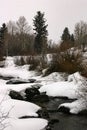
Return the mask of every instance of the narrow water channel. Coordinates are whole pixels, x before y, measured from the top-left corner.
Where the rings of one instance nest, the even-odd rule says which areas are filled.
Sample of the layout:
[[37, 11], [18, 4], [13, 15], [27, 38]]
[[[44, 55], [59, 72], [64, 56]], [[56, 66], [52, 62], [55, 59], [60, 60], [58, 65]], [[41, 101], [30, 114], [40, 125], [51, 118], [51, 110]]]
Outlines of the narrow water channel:
[[56, 99], [51, 99], [49, 102], [45, 103], [42, 104], [42, 106], [46, 108], [48, 111], [48, 112], [50, 119], [58, 119], [59, 121], [60, 122], [56, 122], [52, 125], [51, 130], [87, 130], [87, 115], [73, 115], [67, 114], [60, 112], [57, 111], [58, 109], [59, 104], [66, 102], [71, 102], [71, 100], [62, 99], [54, 98]]

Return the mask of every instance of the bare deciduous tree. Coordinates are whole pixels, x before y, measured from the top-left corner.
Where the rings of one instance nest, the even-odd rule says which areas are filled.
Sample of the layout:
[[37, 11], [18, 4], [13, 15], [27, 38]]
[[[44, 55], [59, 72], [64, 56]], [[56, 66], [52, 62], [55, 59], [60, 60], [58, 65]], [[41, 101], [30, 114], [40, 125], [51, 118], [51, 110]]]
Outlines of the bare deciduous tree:
[[24, 16], [20, 16], [17, 22], [16, 21], [18, 32], [21, 34], [29, 34], [31, 29], [31, 27], [29, 26], [27, 21], [25, 17]]
[[17, 26], [15, 22], [13, 21], [9, 21], [7, 24], [8, 33], [12, 35], [15, 35], [17, 32]]
[[32, 45], [34, 41], [34, 36], [31, 31], [31, 28], [28, 23], [25, 17], [23, 16], [21, 16], [16, 22], [14, 21], [10, 21], [7, 23], [8, 33], [8, 43], [6, 45], [6, 54], [11, 55], [22, 55], [32, 53], [30, 52], [34, 49], [31, 49], [33, 45]]
[[82, 46], [83, 52], [85, 48], [85, 47], [87, 44], [87, 23], [83, 21], [81, 21], [75, 25], [75, 28], [74, 33], [76, 42], [81, 46]]

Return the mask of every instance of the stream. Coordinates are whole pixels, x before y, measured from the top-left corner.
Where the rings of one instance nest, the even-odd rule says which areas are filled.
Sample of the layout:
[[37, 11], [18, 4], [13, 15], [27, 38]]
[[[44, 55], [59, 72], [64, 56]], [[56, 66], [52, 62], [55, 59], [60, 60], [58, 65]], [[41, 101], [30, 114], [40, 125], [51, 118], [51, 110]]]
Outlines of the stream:
[[[87, 130], [87, 114], [82, 114], [84, 115], [78, 114], [80, 115], [74, 115], [66, 113], [60, 112], [58, 110], [58, 106], [63, 103], [68, 103], [74, 101], [66, 98], [58, 98], [48, 97], [49, 99], [48, 101], [44, 100], [43, 102], [43, 98], [42, 96], [44, 96], [43, 94], [40, 99], [40, 96], [38, 99], [37, 97], [38, 101], [37, 100], [31, 100], [32, 99], [31, 98], [34, 99], [34, 98], [30, 97], [30, 91], [33, 92], [32, 90], [34, 89], [30, 88], [29, 87], [29, 91], [28, 89], [27, 91], [29, 95], [29, 96], [26, 97], [30, 99], [24, 101], [29, 101], [34, 103], [38, 105], [43, 109], [37, 112], [40, 118], [43, 118], [48, 120], [49, 121], [48, 125], [45, 130]], [[13, 94], [11, 91], [10, 96], [12, 96], [13, 100], [14, 99], [18, 99], [19, 97], [20, 92], [19, 94], [14, 92], [13, 90]], [[34, 95], [31, 94], [31, 96], [35, 97], [34, 96], [36, 95], [32, 94]], [[35, 87], [36, 94], [38, 94], [36, 89]], [[20, 99], [18, 100], [22, 100], [24, 99]], [[18, 98], [17, 95], [15, 94], [18, 94]], [[16, 98], [14, 96], [16, 95]], [[35, 98], [36, 99], [36, 96]]]
[[[26, 99], [28, 98], [29, 100], [24, 100], [27, 101], [34, 103], [38, 105], [43, 109], [37, 112], [40, 118], [43, 118], [48, 120], [49, 121], [48, 125], [45, 130], [87, 130], [87, 114], [82, 114], [84, 115], [78, 114], [80, 115], [74, 115], [67, 113], [59, 112], [58, 110], [58, 106], [63, 103], [68, 103], [74, 101], [66, 98], [58, 98], [48, 97], [49, 99], [49, 101], [46, 96], [44, 101], [44, 99], [43, 95], [44, 97], [43, 93], [41, 97], [41, 95], [39, 95], [40, 97], [38, 98], [37, 92], [38, 89], [35, 88], [35, 90], [37, 96], [34, 95], [35, 93], [33, 93], [33, 89], [31, 88], [27, 89], [29, 90], [26, 89], [29, 95], [28, 94]], [[18, 97], [16, 96], [16, 99], [18, 99], [20, 92], [19, 95], [17, 92], [16, 94], [13, 90], [13, 93], [10, 93], [10, 97], [11, 95], [13, 99], [15, 99], [14, 95], [15, 96], [17, 93], [18, 95]], [[30, 97], [30, 92], [32, 93]], [[18, 100], [22, 100], [24, 99], [20, 99]], [[35, 98], [33, 97], [35, 96]], [[45, 100], [47, 99], [47, 101]], [[34, 99], [36, 100], [33, 100]]]
[[[67, 114], [60, 112], [58, 112], [58, 107], [61, 103], [70, 102], [71, 102], [71, 100], [65, 99], [56, 98], [52, 98], [52, 99], [49, 100], [51, 101], [44, 103], [38, 105], [40, 105], [44, 108], [47, 109], [49, 116], [50, 120], [56, 120], [54, 121], [56, 122], [52, 123], [51, 127], [50, 125], [51, 129], [46, 129], [49, 130], [87, 130], [87, 115], [75, 115]], [[47, 117], [42, 117], [45, 118]]]
[[[30, 101], [42, 107], [42, 111], [37, 113], [39, 114], [39, 118], [40, 117], [48, 120], [49, 121], [48, 128], [47, 126], [46, 130], [87, 130], [87, 115], [73, 115], [60, 112], [58, 112], [58, 106], [63, 103], [71, 102], [74, 100], [70, 100], [65, 98], [55, 98], [49, 97], [49, 101], [45, 101], [43, 102], [39, 101], [41, 100], [39, 96], [38, 100], [39, 99], [38, 101]], [[16, 99], [21, 98], [18, 100], [22, 100], [22, 97], [20, 97], [20, 93], [17, 93], [16, 91], [16, 93], [13, 91], [10, 96], [13, 96], [10, 98]], [[7, 66], [9, 66], [9, 63], [11, 67], [13, 64], [13, 71], [15, 67], [14, 66], [13, 60], [10, 57], [10, 60], [6, 60], [9, 62], [7, 62]], [[25, 100], [25, 101], [29, 101], [30, 100], [35, 96], [33, 93], [33, 95], [31, 94], [32, 95], [31, 99], [30, 98], [30, 89], [25, 92], [27, 92], [26, 95], [28, 92], [27, 98], [29, 98], [29, 100]], [[9, 77], [1, 76], [0, 79], [8, 80], [9, 78], [9, 80], [13, 77]], [[13, 83], [18, 84], [18, 82], [19, 82], [20, 84], [24, 82], [22, 81], [20, 82], [18, 81], [13, 81]], [[19, 68], [18, 70], [16, 70], [17, 75], [20, 74], [20, 73], [21, 72]], [[9, 81], [8, 84], [12, 84], [12, 81]], [[33, 82], [35, 81], [33, 80], [29, 80]], [[7, 72], [9, 72], [8, 70], [7, 68]], [[26, 73], [22, 73], [22, 75], [24, 74]], [[37, 90], [36, 91], [35, 89], [36, 93], [37, 94]], [[40, 97], [41, 95], [38, 94]], [[14, 72], [13, 74], [15, 74]], [[32, 90], [31, 92], [33, 92]], [[16, 95], [17, 94], [19, 95]]]

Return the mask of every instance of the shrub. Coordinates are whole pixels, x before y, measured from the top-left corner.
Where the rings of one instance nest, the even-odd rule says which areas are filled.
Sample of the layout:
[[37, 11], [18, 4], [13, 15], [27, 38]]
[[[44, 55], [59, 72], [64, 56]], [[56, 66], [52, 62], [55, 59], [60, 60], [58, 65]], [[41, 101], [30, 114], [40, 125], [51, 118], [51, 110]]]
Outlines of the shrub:
[[40, 61], [36, 59], [33, 57], [28, 59], [28, 63], [30, 64], [30, 70], [34, 70], [37, 69], [38, 65], [39, 66]]
[[74, 50], [68, 49], [70, 50], [68, 50], [64, 52], [60, 52], [56, 54], [53, 55], [53, 58], [49, 68], [48, 69], [47, 73], [49, 74], [53, 72], [65, 72], [71, 74], [76, 72], [77, 71], [81, 71], [81, 66], [80, 65], [82, 61], [82, 57], [81, 59], [82, 55], [82, 54], [78, 52], [77, 52]]
[[87, 63], [86, 62], [82, 64], [81, 63], [81, 68], [82, 72], [81, 70], [81, 75], [87, 78]]
[[31, 59], [30, 58], [28, 63], [32, 66], [30, 66], [30, 70], [35, 70], [35, 69], [40, 72], [42, 72], [43, 69], [47, 67], [47, 61], [44, 60], [46, 59], [41, 56], [39, 56], [35, 57], [37, 56], [33, 57]]
[[26, 63], [23, 57], [19, 57], [21, 58], [16, 58], [15, 60], [15, 64], [20, 66], [26, 64]]
[[39, 72], [43, 72], [41, 71], [47, 67], [47, 61], [45, 55], [44, 57], [41, 55], [37, 55], [35, 56], [30, 56], [22, 57], [24, 56], [20, 57], [16, 57], [15, 60], [15, 64], [21, 66], [22, 65], [29, 64], [30, 65], [29, 70], [37, 70]]

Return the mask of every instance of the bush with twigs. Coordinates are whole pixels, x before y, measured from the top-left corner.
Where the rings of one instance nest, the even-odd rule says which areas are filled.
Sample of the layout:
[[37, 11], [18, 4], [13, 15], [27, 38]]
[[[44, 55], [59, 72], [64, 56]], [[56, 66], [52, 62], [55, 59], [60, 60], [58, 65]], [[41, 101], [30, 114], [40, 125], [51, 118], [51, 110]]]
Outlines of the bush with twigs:
[[61, 52], [61, 51], [56, 54], [53, 55], [52, 61], [48, 69], [47, 73], [49, 74], [53, 72], [65, 72], [70, 74], [74, 73], [78, 71], [82, 71], [80, 70], [82, 69], [80, 65], [82, 61], [82, 54], [80, 52], [76, 52], [76, 50], [73, 50], [69, 49], [63, 52]]

